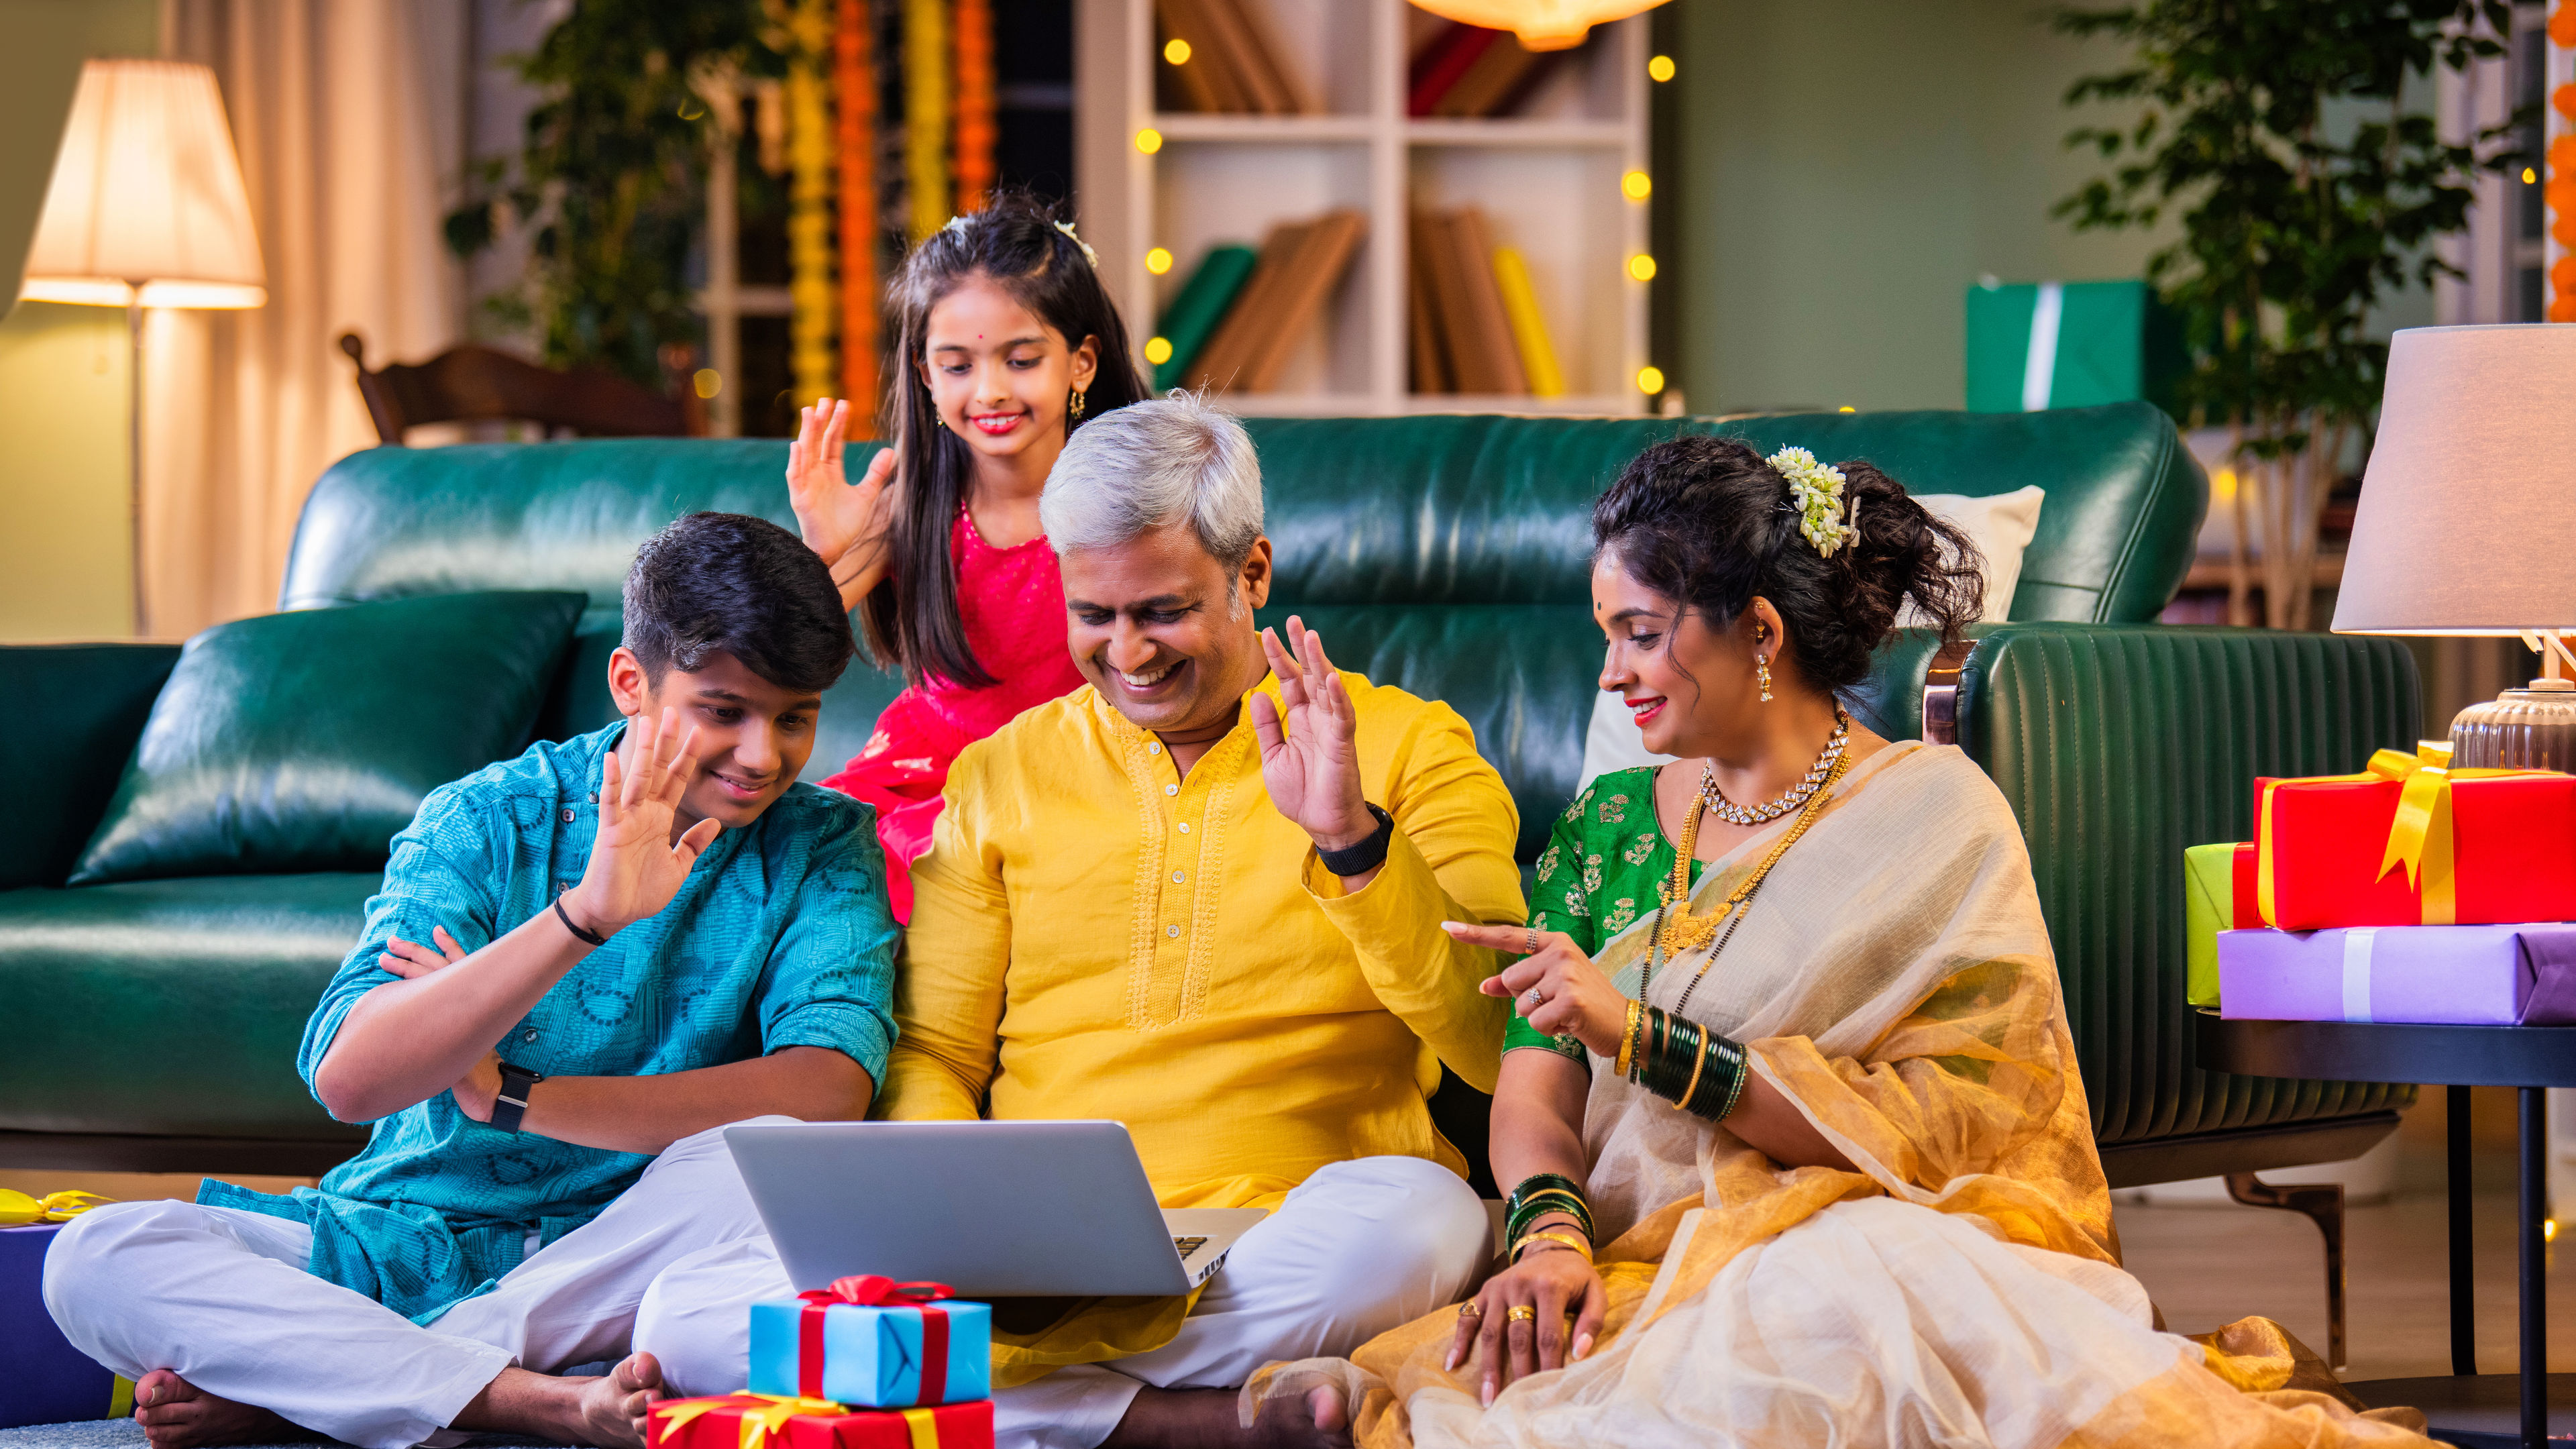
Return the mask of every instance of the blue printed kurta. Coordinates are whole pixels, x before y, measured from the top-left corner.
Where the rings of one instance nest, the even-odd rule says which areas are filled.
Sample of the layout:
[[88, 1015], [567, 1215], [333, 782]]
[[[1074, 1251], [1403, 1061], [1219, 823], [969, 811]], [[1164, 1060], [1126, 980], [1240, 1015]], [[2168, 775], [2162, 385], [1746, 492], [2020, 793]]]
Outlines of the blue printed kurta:
[[[889, 1010], [895, 942], [871, 809], [835, 793], [795, 783], [747, 829], [723, 831], [702, 855], [673, 901], [654, 917], [630, 925], [571, 969], [496, 1046], [505, 1060], [551, 1077], [669, 1074], [741, 1061], [796, 1045], [841, 1050], [880, 1082], [895, 1029]], [[310, 1269], [423, 1323], [484, 1290], [519, 1261], [531, 1232], [547, 1243], [587, 1221], [635, 1181], [651, 1158], [500, 1131], [467, 1117], [446, 1091], [376, 1122], [366, 1150], [290, 1200], [209, 1182], [199, 1201], [307, 1220], [316, 1232]], [[623, 732], [623, 724], [560, 744], [547, 743], [431, 793], [394, 843], [381, 892], [369, 901], [363, 938], [335, 975], [306, 1027], [298, 1068], [309, 1085], [351, 1007], [370, 990], [395, 978], [378, 964], [390, 936], [423, 943], [442, 925], [469, 954], [551, 907], [554, 895], [580, 881], [594, 840], [602, 760]]]

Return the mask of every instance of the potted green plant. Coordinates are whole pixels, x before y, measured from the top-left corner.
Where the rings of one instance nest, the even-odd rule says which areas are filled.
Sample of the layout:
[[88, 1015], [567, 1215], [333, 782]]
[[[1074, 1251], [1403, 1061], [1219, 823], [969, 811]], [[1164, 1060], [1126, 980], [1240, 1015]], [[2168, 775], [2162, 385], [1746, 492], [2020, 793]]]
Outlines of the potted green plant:
[[2502, 0], [2150, 0], [2138, 5], [2058, 10], [2053, 24], [2071, 35], [2115, 37], [2134, 47], [2130, 66], [2075, 82], [2065, 103], [2136, 106], [2133, 121], [2074, 129], [2066, 144], [2094, 150], [2110, 166], [2051, 210], [2080, 229], [2153, 226], [2171, 215], [2182, 235], [2149, 258], [2148, 277], [2184, 321], [2193, 361], [2178, 393], [2185, 426], [2227, 428], [2237, 477], [2230, 621], [2250, 624], [2248, 540], [2259, 539], [2266, 622], [2281, 629], [2309, 627], [2321, 515], [2334, 485], [2366, 450], [2388, 349], [2368, 331], [2372, 309], [2395, 291], [2459, 273], [2436, 254], [2435, 239], [2465, 229], [2475, 171], [2524, 164], [2506, 141], [2519, 117], [2470, 138], [2444, 137], [2425, 106], [2437, 66], [2456, 70], [2505, 53], [2512, 8]]

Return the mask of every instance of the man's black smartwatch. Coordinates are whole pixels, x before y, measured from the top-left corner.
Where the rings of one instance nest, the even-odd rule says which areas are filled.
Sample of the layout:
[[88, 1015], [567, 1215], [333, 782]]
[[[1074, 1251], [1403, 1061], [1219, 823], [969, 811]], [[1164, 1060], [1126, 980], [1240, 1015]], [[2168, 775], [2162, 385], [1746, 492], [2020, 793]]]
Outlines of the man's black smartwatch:
[[1377, 828], [1365, 839], [1341, 850], [1317, 850], [1324, 867], [1337, 876], [1348, 877], [1363, 874], [1382, 865], [1388, 855], [1395, 827], [1391, 816], [1377, 804], [1364, 802], [1366, 810], [1377, 820]]
[[531, 1087], [544, 1079], [543, 1075], [503, 1060], [499, 1067], [501, 1080], [488, 1125], [495, 1129], [515, 1134], [520, 1131]]

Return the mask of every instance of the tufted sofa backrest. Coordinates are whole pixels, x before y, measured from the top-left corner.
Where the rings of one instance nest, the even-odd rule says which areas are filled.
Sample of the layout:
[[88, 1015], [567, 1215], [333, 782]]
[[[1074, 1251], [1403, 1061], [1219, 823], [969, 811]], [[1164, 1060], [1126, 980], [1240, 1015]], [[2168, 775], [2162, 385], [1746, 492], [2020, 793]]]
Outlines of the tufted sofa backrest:
[[[2153, 619], [2188, 570], [2208, 485], [2167, 418], [2145, 403], [2025, 414], [1907, 413], [1793, 415], [1744, 419], [1568, 419], [1497, 415], [1247, 420], [1261, 458], [1280, 579], [1264, 624], [1296, 610], [1324, 631], [1338, 664], [1457, 707], [1512, 788], [1523, 815], [1523, 859], [1534, 856], [1549, 816], [1576, 788], [1601, 641], [1588, 615], [1589, 504], [1625, 463], [1648, 444], [1686, 432], [1737, 435], [1764, 451], [1795, 442], [1828, 460], [1869, 459], [1918, 492], [1987, 495], [2038, 483], [2048, 494], [2014, 600], [2014, 621], [2126, 622]], [[584, 590], [593, 601], [540, 729], [556, 738], [594, 728], [609, 717], [604, 661], [618, 639], [619, 585], [637, 542], [674, 517], [696, 509], [754, 513], [793, 528], [783, 483], [786, 443], [776, 440], [623, 439], [366, 450], [339, 461], [317, 482], [304, 508], [281, 594], [281, 608], [311, 608], [428, 593], [494, 588]], [[857, 750], [900, 679], [858, 664], [829, 695], [815, 759], [833, 768]], [[861, 445], [849, 460], [854, 474], [875, 445]]]

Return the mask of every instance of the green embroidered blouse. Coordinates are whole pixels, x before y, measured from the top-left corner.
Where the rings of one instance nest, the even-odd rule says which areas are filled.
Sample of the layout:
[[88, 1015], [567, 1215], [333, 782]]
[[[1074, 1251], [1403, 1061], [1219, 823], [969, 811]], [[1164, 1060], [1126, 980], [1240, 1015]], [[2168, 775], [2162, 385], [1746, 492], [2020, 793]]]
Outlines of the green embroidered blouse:
[[[1662, 835], [1654, 811], [1654, 767], [1644, 766], [1599, 775], [1552, 825], [1550, 844], [1536, 862], [1530, 921], [1540, 931], [1563, 932], [1588, 956], [1659, 905], [1658, 884], [1668, 879], [1677, 851]], [[1588, 1061], [1586, 1051], [1573, 1036], [1551, 1037], [1536, 1030], [1516, 1011], [1507, 1028], [1503, 1051], [1531, 1048], [1550, 1050], [1576, 1061]], [[1691, 881], [1697, 883], [1704, 862], [1691, 862]]]

